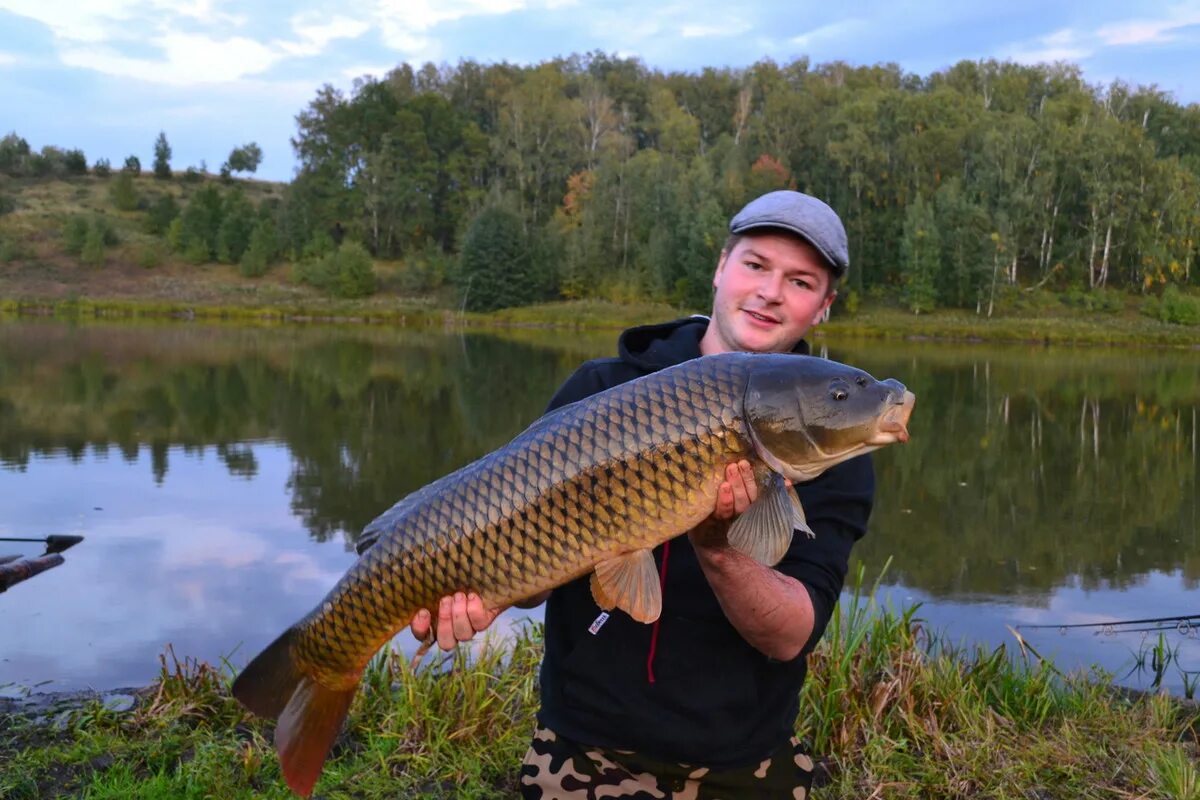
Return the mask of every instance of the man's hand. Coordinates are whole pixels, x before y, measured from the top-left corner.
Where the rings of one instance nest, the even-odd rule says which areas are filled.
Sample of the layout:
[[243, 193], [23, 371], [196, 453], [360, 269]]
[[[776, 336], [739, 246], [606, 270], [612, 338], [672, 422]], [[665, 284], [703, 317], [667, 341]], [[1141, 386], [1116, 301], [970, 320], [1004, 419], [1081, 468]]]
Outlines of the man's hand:
[[757, 499], [758, 489], [752, 467], [748, 461], [744, 460], [726, 466], [725, 479], [719, 487], [713, 514], [688, 534], [694, 547], [716, 549], [728, 547], [727, 534], [729, 525], [733, 518], [742, 513]]
[[813, 608], [808, 592], [799, 581], [761, 564], [728, 546], [727, 534], [732, 519], [745, 511], [757, 499], [758, 489], [750, 463], [744, 460], [726, 467], [725, 478], [719, 488], [713, 514], [689, 533], [699, 563], [727, 618], [747, 642], [767, 656], [782, 661], [791, 660], [799, 654], [811, 635], [813, 628]]
[[[439, 603], [436, 627], [436, 640], [439, 647], [445, 651], [453, 650], [459, 643], [471, 640], [475, 634], [483, 631], [489, 627], [504, 609], [486, 609], [478, 594], [458, 592], [454, 595], [443, 597]], [[414, 617], [410, 627], [412, 634], [419, 640], [426, 641], [430, 632], [432, 616], [429, 610], [420, 609]]]

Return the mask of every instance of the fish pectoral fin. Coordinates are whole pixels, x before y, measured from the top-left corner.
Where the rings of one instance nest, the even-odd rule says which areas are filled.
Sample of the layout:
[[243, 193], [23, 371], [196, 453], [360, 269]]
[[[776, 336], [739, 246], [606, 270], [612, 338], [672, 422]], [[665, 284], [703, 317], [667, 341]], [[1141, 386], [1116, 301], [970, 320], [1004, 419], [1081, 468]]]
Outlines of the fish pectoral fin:
[[807, 523], [806, 516], [803, 508], [796, 493], [789, 486], [788, 494], [792, 500], [794, 518], [792, 523], [794, 530], [800, 531], [806, 534], [808, 538], [815, 538], [816, 534]]
[[775, 474], [757, 498], [731, 525], [728, 535], [728, 540], [731, 546], [762, 564], [772, 566], [780, 561], [787, 552], [794, 530], [800, 530], [812, 536], [797, 496], [781, 475]]
[[597, 564], [591, 580], [592, 595], [598, 606], [606, 610], [620, 608], [628, 613], [634, 620], [645, 623], [653, 622], [661, 615], [662, 599], [659, 578], [652, 552], [646, 548], [603, 561]]
[[612, 611], [616, 606], [616, 600], [606, 595], [597, 573], [593, 572], [591, 576], [590, 583], [591, 594], [596, 605], [605, 611]]

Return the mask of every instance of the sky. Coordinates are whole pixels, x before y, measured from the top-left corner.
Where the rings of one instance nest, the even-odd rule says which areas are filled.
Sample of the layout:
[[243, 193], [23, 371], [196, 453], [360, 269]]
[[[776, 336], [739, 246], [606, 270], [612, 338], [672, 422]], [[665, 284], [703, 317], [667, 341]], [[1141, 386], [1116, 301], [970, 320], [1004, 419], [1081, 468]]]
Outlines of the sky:
[[158, 131], [167, 132], [176, 170], [204, 162], [214, 172], [235, 147], [255, 140], [265, 153], [258, 177], [289, 181], [296, 167], [289, 138], [295, 133], [294, 118], [326, 83], [349, 92], [356, 77], [382, 74], [400, 63], [510, 62], [524, 64], [595, 50], [643, 60], [651, 69], [695, 71], [705, 66], [743, 68], [767, 57], [783, 63], [805, 55], [815, 64], [839, 59], [856, 65], [892, 62], [922, 77], [962, 60], [997, 59], [1031, 63], [1065, 60], [1080, 65], [1088, 82], [1156, 85], [1183, 103], [1200, 103], [1200, 1], [960, 0], [954, 3], [905, 0], [852, 0], [844, 4], [803, 0], [692, 0], [656, 3], [633, 0], [378, 0], [230, 2], [211, 0], [0, 0], [0, 135], [14, 130], [36, 148], [46, 145], [83, 149], [90, 162], [104, 156], [117, 166], [133, 153], [149, 166]]

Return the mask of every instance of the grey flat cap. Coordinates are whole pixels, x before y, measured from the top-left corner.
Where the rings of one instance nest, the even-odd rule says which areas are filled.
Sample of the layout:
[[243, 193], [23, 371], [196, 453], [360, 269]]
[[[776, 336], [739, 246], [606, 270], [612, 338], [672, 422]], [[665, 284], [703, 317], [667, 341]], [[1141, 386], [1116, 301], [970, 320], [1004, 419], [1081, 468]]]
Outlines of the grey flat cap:
[[765, 194], [753, 200], [732, 218], [729, 229], [732, 234], [746, 234], [760, 228], [776, 228], [792, 232], [809, 242], [822, 254], [837, 277], [843, 277], [849, 268], [848, 240], [844, 227], [837, 213], [828, 205], [815, 197], [792, 190], [780, 190]]

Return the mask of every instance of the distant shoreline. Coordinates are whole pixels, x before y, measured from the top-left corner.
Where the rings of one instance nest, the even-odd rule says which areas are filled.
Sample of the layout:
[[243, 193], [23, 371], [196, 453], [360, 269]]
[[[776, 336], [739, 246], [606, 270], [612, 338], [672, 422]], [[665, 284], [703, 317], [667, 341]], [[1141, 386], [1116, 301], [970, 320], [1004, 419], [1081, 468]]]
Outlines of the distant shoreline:
[[[41, 298], [0, 300], [0, 319], [53, 318], [75, 321], [161, 320], [273, 325], [356, 324], [453, 329], [524, 328], [535, 329], [612, 330], [685, 315], [690, 312], [662, 304], [628, 305], [595, 300], [559, 302], [479, 314], [425, 305], [363, 301], [317, 301], [282, 305], [220, 304], [179, 300], [123, 298]], [[1121, 346], [1200, 349], [1200, 327], [1168, 324], [1140, 316], [1089, 312], [1048, 314], [1010, 313], [990, 319], [956, 310], [915, 315], [894, 308], [878, 307], [838, 316], [813, 331], [813, 338], [867, 338], [965, 343], [1001, 343], [1043, 345]]]

